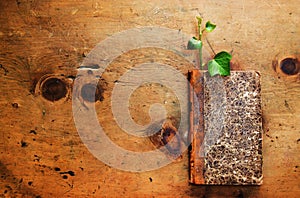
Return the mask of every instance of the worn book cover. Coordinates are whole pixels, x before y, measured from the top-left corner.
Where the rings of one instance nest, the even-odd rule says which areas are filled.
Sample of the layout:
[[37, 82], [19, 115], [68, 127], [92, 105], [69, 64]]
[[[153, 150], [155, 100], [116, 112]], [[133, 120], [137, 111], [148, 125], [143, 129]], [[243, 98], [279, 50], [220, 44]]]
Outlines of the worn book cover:
[[260, 73], [253, 71], [232, 71], [230, 76], [224, 77], [218, 76], [210, 77], [208, 72], [202, 72], [198, 70], [194, 70], [189, 73], [190, 87], [190, 100], [191, 104], [190, 119], [190, 132], [192, 141], [192, 145], [190, 153], [190, 182], [196, 184], [221, 185], [258, 185], [262, 184], [262, 121], [261, 100]]

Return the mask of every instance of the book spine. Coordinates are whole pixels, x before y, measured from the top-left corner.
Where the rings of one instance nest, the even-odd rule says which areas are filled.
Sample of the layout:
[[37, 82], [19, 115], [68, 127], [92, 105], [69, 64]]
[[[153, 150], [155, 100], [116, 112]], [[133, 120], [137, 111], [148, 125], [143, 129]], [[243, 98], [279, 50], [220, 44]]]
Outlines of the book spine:
[[204, 135], [204, 119], [203, 115], [204, 105], [204, 79], [203, 74], [201, 74], [200, 70], [192, 70], [189, 74], [189, 79], [190, 83], [189, 87], [190, 109], [190, 139], [193, 146], [190, 151], [190, 183], [197, 184], [205, 184], [204, 177], [204, 156], [200, 155], [201, 151], [201, 144], [203, 143]]

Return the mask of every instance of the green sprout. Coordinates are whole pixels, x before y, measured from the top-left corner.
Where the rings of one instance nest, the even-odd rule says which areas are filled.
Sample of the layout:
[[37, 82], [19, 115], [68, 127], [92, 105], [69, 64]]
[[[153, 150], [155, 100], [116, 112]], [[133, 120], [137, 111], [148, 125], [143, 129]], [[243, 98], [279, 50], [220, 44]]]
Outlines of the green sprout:
[[[218, 74], [222, 76], [226, 76], [230, 75], [230, 61], [232, 58], [231, 54], [227, 53], [229, 52], [222, 51], [222, 52], [216, 54], [213, 59], [208, 62], [208, 71], [211, 76], [217, 75]], [[198, 22], [198, 38], [194, 37], [189, 40], [188, 43], [187, 48], [190, 50], [199, 50], [199, 55], [200, 69], [204, 70], [203, 69], [204, 63], [203, 65], [202, 50], [203, 46], [202, 37], [205, 31], [206, 32], [212, 32], [216, 27], [217, 26], [209, 21], [206, 22], [205, 27], [206, 28], [201, 29], [202, 22], [202, 18], [198, 16], [196, 18]]]

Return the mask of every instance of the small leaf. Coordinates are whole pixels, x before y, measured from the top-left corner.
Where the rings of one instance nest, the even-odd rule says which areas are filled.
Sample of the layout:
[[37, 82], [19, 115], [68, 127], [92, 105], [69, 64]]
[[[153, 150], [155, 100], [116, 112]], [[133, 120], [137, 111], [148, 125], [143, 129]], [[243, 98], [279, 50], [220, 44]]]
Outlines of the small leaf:
[[216, 25], [211, 23], [212, 22], [208, 21], [205, 26], [205, 30], [208, 32], [212, 32], [216, 27]]
[[187, 49], [191, 50], [200, 49], [202, 48], [202, 41], [198, 40], [198, 39], [194, 37], [192, 38], [188, 41]]
[[231, 54], [230, 54], [227, 52], [223, 51], [215, 55], [214, 59], [210, 60], [208, 63], [208, 70], [210, 75], [213, 76], [217, 75], [218, 74], [222, 76], [226, 76], [230, 75], [230, 61], [232, 58]]
[[202, 18], [200, 16], [196, 16], [196, 18], [198, 22], [198, 24], [201, 24], [202, 22]]

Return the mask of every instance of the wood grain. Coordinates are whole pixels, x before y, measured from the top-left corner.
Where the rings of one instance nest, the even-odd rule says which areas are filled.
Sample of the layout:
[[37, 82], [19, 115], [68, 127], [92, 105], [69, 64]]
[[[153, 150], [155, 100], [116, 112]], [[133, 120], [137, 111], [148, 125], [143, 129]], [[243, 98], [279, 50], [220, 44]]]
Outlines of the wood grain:
[[[181, 1], [177, 0], [131, 1], [127, 0], [119, 1], [90, 0], [42, 1], [15, 0], [17, 1], [0, 1], [0, 65], [0, 89], [1, 93], [0, 100], [0, 197], [121, 197], [280, 197], [299, 197], [300, 193], [299, 175], [300, 115], [299, 103], [300, 79], [299, 73], [289, 77], [276, 69], [282, 59], [290, 56], [299, 58], [299, 4], [297, 0], [243, 1]], [[74, 125], [71, 98], [56, 102], [49, 102], [33, 91], [40, 78], [45, 75], [59, 75], [69, 80], [76, 75], [77, 69], [84, 58], [98, 43], [116, 33], [130, 28], [148, 26], [157, 26], [170, 28], [192, 35], [196, 33], [196, 22], [194, 18], [198, 14], [217, 24], [217, 29], [206, 36], [215, 51], [223, 50], [232, 51], [235, 69], [257, 70], [261, 73], [263, 121], [264, 133], [263, 151], [264, 165], [263, 169], [264, 183], [261, 187], [241, 186], [205, 186], [207, 187], [189, 185], [188, 162], [187, 152], [183, 153], [182, 160], [153, 171], [138, 173], [125, 172], [109, 167], [95, 158], [83, 144]], [[190, 64], [184, 63], [184, 59], [170, 52], [148, 49], [129, 52], [121, 56], [110, 65], [111, 70], [103, 75], [103, 100], [95, 103], [99, 121], [108, 133], [109, 137], [124, 148], [134, 150], [148, 150], [154, 147], [149, 139], [132, 137], [125, 133], [115, 124], [111, 110], [110, 96], [116, 80], [129, 69], [144, 62], [157, 61], [173, 66], [185, 75], [194, 67]], [[131, 111], [137, 123], [146, 124], [149, 119], [147, 107], [154, 102], [168, 100], [166, 107], [169, 113], [178, 117], [178, 103], [170, 90], [142, 87], [140, 92], [143, 97], [136, 96], [130, 100], [132, 106]], [[208, 53], [213, 55], [206, 42], [204, 47]], [[170, 76], [166, 76], [171, 80], [175, 80]], [[146, 95], [152, 96], [145, 100]]]

